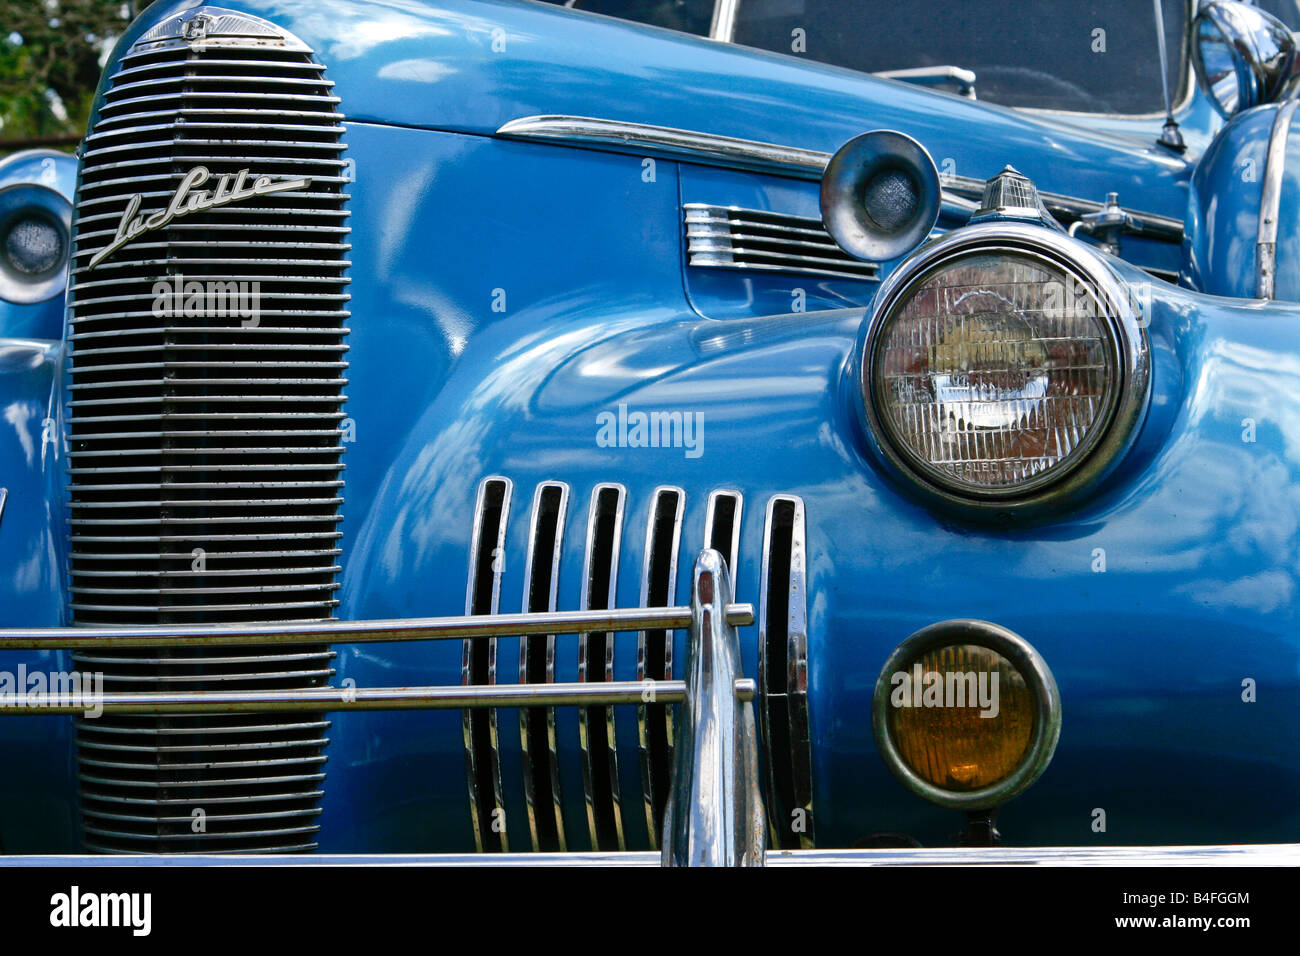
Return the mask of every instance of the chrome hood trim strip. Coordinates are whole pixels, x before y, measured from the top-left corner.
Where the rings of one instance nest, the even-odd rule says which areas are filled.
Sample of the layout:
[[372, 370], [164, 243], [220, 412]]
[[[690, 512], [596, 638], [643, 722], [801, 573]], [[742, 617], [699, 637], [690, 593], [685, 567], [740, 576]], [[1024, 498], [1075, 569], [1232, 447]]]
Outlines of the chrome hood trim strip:
[[1295, 111], [1300, 101], [1292, 100], [1279, 107], [1271, 130], [1261, 194], [1257, 238], [1257, 260], [1256, 297], [1267, 300], [1274, 298], [1276, 283], [1276, 247], [1278, 232], [1278, 223], [1289, 136]]
[[[534, 115], [511, 120], [496, 130], [499, 137], [581, 147], [589, 147], [641, 155], [649, 154], [701, 164], [742, 169], [819, 182], [831, 157], [830, 153], [688, 130], [593, 117], [558, 115]], [[944, 215], [954, 218], [971, 215], [983, 193], [984, 181], [968, 177], [944, 175]], [[1039, 194], [1050, 213], [1069, 222], [1103, 209], [1104, 203], [1061, 194], [1045, 192]], [[1146, 236], [1171, 242], [1182, 242], [1183, 221], [1154, 213], [1129, 210]]]

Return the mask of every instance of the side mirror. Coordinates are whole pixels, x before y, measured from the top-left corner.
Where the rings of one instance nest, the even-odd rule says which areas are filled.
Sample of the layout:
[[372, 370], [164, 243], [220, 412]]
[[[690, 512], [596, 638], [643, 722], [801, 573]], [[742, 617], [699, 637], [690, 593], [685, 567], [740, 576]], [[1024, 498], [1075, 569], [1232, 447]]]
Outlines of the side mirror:
[[1192, 26], [1192, 58], [1198, 81], [1217, 111], [1226, 118], [1246, 109], [1293, 95], [1296, 83], [1298, 62], [1295, 36], [1278, 18], [1256, 7], [1228, 0], [1213, 0], [1199, 11]]

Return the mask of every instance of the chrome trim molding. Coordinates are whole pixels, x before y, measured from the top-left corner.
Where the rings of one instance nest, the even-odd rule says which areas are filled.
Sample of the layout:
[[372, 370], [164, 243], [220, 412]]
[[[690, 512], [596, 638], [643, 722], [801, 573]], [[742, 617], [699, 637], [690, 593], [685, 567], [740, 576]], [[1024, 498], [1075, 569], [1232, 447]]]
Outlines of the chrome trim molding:
[[[674, 735], [673, 712], [658, 698], [657, 690], [661, 683], [673, 677], [673, 633], [667, 629], [641, 630], [638, 635], [637, 680], [654, 682], [657, 697], [653, 705], [643, 701], [638, 705], [638, 736], [642, 768], [643, 802], [651, 848], [658, 849], [662, 818], [670, 785]], [[647, 523], [640, 603], [642, 607], [671, 605], [675, 602], [679, 551], [686, 496], [683, 488], [672, 486], [658, 486], [653, 493]]]
[[[539, 851], [554, 849], [568, 850], [563, 816], [559, 773], [556, 713], [553, 707], [541, 714], [520, 710], [520, 725], [526, 804], [533, 849]], [[538, 485], [534, 494], [524, 575], [523, 612], [555, 612], [557, 605], [558, 581], [570, 486], [562, 482], [548, 481]], [[556, 633], [541, 635], [523, 635], [520, 639], [519, 680], [521, 684], [536, 683], [539, 656], [543, 683], [555, 684]], [[550, 547], [543, 549], [539, 534], [548, 532]], [[544, 793], [549, 791], [550, 800], [539, 800], [539, 782]], [[545, 582], [544, 593], [536, 593], [539, 580]]]
[[[495, 132], [500, 137], [580, 147], [596, 148], [635, 155], [651, 155], [699, 164], [742, 169], [819, 182], [832, 157], [830, 153], [682, 129], [591, 117], [564, 115], [534, 115], [508, 121]], [[944, 215], [956, 218], [969, 217], [983, 193], [985, 180], [945, 174], [941, 179]], [[1052, 214], [1068, 222], [1102, 210], [1105, 203], [1049, 192], [1040, 192], [1041, 201]], [[1130, 209], [1144, 236], [1180, 244], [1185, 224], [1179, 219]]]
[[812, 756], [808, 692], [808, 664], [806, 542], [804, 501], [798, 496], [777, 495], [769, 499], [765, 522], [758, 611], [760, 714], [766, 759], [767, 805], [773, 848], [810, 848], [815, 845], [812, 782]]
[[[91, 626], [73, 627], [0, 628], [0, 650], [27, 649], [96, 649], [116, 647], [238, 646], [253, 644], [295, 645], [465, 639], [484, 636], [501, 637], [545, 633], [580, 633], [592, 631], [633, 631], [645, 629], [683, 629], [691, 624], [688, 607], [557, 612], [548, 614], [516, 614], [351, 621], [328, 620], [292, 625], [206, 625], [114, 627]], [[736, 627], [754, 624], [754, 606], [737, 602], [728, 608], [728, 622]]]
[[[603, 707], [597, 710], [583, 708], [579, 713], [579, 729], [584, 777], [585, 801], [592, 850], [627, 849], [622, 816], [615, 719], [613, 708]], [[582, 610], [601, 610], [616, 606], [618, 569], [627, 489], [616, 483], [601, 483], [594, 487], [591, 494], [583, 572]], [[578, 678], [580, 683], [613, 682], [615, 636], [613, 632], [588, 631], [580, 634], [578, 644]]]
[[[1090, 489], [1113, 469], [1130, 447], [1147, 410], [1150, 393], [1150, 349], [1146, 326], [1126, 285], [1092, 248], [1055, 230], [1018, 222], [986, 222], [950, 233], [927, 244], [889, 276], [877, 294], [857, 358], [860, 391], [870, 440], [888, 465], [917, 490], [970, 514], [1039, 511]], [[873, 378], [874, 350], [885, 320], [916, 281], [938, 266], [972, 254], [1006, 252], [1042, 261], [1075, 277], [1103, 305], [1117, 374], [1105, 419], [1095, 426], [1089, 443], [1068, 469], [1040, 476], [1016, 488], [988, 493], [954, 485], [894, 441], [878, 410], [879, 399]]]
[[204, 6], [198, 10], [168, 18], [155, 25], [140, 36], [136, 45], [150, 44], [156, 41], [173, 40], [202, 41], [209, 44], [234, 43], [238, 44], [251, 43], [283, 45], [284, 48], [306, 53], [314, 52], [304, 43], [292, 35], [283, 34], [267, 21], [250, 15], [218, 7]]
[[559, 115], [538, 115], [519, 118], [506, 123], [498, 129], [496, 135], [506, 138], [551, 142], [558, 145], [587, 146], [640, 155], [649, 153], [704, 164], [746, 169], [818, 181], [830, 159], [830, 153], [681, 129], [591, 117]]
[[[462, 719], [470, 810], [476, 846], [479, 850], [508, 850], [508, 838], [503, 825], [505, 812], [500, 766], [500, 749], [498, 715], [494, 710], [484, 714], [466, 711]], [[509, 478], [489, 475], [479, 483], [474, 514], [467, 580], [465, 616], [494, 615], [498, 612], [504, 550], [513, 485]], [[496, 685], [497, 642], [494, 636], [481, 643], [465, 638], [462, 652], [462, 686]], [[485, 571], [490, 576], [484, 593]], [[489, 520], [495, 521], [495, 527], [489, 527]]]
[[[560, 705], [593, 706], [633, 705], [641, 701], [645, 690], [640, 681], [595, 684], [578, 683], [349, 688], [325, 687], [262, 691], [171, 691], [104, 693], [101, 700], [104, 714], [283, 713], [303, 711], [324, 712], [424, 709], [461, 709], [477, 711], [508, 707], [554, 707]], [[30, 702], [26, 699], [0, 709], [0, 716], [11, 714], [83, 714], [88, 704], [84, 701], [57, 702], [48, 699]], [[656, 688], [657, 697], [666, 704], [680, 704], [687, 698], [685, 681], [662, 681]], [[751, 679], [737, 678], [734, 688], [738, 700], [749, 702], [757, 696], [757, 684]]]
[[716, 41], [727, 43], [734, 42], [734, 37], [736, 21], [740, 0], [715, 0], [709, 34], [709, 38]]
[[766, 865], [863, 866], [1003, 865], [1008, 866], [1052, 865], [1063, 866], [1300, 866], [1300, 844], [1254, 845], [1127, 847], [950, 848], [823, 850], [769, 852]]
[[977, 99], [977, 74], [971, 70], [952, 65], [931, 66], [875, 71], [871, 75], [876, 77], [894, 80], [927, 87], [941, 86], [948, 84], [955, 86], [959, 96], [973, 100]]
[[672, 791], [665, 816], [661, 859], [664, 866], [762, 866], [764, 858], [767, 830], [759, 782], [754, 710], [737, 695], [737, 681], [743, 677], [738, 633], [725, 622], [725, 610], [731, 600], [731, 584], [727, 564], [716, 550], [705, 548], [695, 560], [692, 589], [692, 624], [687, 649], [686, 700], [678, 716]]
[[[1038, 196], [1046, 209], [1056, 218], [1067, 224], [1082, 219], [1083, 216], [1102, 212], [1106, 206], [1105, 201], [1095, 201], [1056, 193], [1040, 191]], [[1136, 227], [1135, 233], [1153, 239], [1180, 244], [1184, 234], [1184, 224], [1182, 220], [1149, 212], [1127, 209]], [[942, 178], [946, 202], [952, 194], [973, 201], [982, 200], [986, 182], [975, 178], [944, 174]]]
[[1276, 247], [1279, 224], [1279, 215], [1287, 155], [1287, 146], [1294, 116], [1300, 101], [1292, 99], [1284, 103], [1278, 108], [1271, 130], [1261, 191], [1257, 239], [1256, 298], [1268, 300], [1274, 297], [1276, 282]]
[[[1010, 630], [986, 621], [964, 620], [941, 621], [921, 629], [900, 644], [884, 664], [875, 686], [872, 704], [872, 727], [878, 752], [895, 777], [907, 788], [924, 799], [943, 807], [971, 811], [992, 809], [1010, 800], [1034, 783], [1051, 761], [1059, 738], [1062, 717], [1060, 694], [1050, 668], [1032, 645]], [[909, 671], [915, 661], [929, 651], [965, 643], [985, 647], [1007, 659], [1023, 678], [1034, 697], [1037, 709], [1033, 736], [1022, 763], [1005, 779], [977, 790], [967, 791], [945, 790], [920, 777], [903, 759], [889, 731], [888, 715], [894, 674]]]
[[[990, 848], [924, 848], [767, 851], [765, 866], [961, 866], [984, 865], [1019, 866], [1290, 866], [1300, 865], [1300, 844], [1241, 844], [1229, 845], [1182, 846]], [[661, 862], [660, 853], [648, 851], [613, 853], [576, 851], [567, 853], [457, 854], [320, 854], [307, 857], [259, 854], [237, 857], [201, 854], [187, 857], [186, 864], [207, 866], [288, 865], [297, 867], [372, 866], [591, 867], [655, 867]], [[99, 856], [45, 856], [19, 855], [5, 857], [6, 866], [49, 866], [52, 861], [77, 868], [122, 866], [121, 862]], [[131, 857], [131, 866], [176, 866], [173, 856], [152, 854]]]
[[875, 264], [861, 261], [845, 253], [831, 237], [820, 218], [798, 216], [762, 210], [687, 202], [682, 206], [687, 238], [687, 261], [690, 266], [778, 272], [867, 281], [877, 280], [879, 270]]

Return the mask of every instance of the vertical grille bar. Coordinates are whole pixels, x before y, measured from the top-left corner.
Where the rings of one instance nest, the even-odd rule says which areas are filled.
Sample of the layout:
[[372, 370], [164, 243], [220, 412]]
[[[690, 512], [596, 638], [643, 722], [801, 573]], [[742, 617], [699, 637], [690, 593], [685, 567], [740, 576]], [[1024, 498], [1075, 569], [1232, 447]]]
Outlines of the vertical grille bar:
[[743, 496], [738, 490], [722, 489], [710, 493], [707, 504], [705, 528], [705, 546], [717, 550], [728, 564], [733, 586], [738, 587], [738, 567], [739, 543], [743, 505]]
[[[586, 802], [591, 848], [595, 850], [625, 850], [617, 760], [614, 707], [590, 707], [579, 710], [580, 745], [583, 758]], [[599, 484], [592, 491], [583, 575], [584, 587], [582, 609], [603, 610], [615, 607], [619, 557], [626, 492], [623, 486], [616, 484]], [[579, 682], [612, 681], [614, 668], [614, 637], [613, 633], [593, 632], [579, 637]]]
[[[306, 44], [256, 17], [201, 6], [144, 32], [111, 75], [81, 155], [69, 290], [69, 613], [76, 624], [266, 623], [322, 620], [335, 613], [342, 501], [348, 245], [342, 116], [323, 68]], [[81, 718], [76, 724], [83, 830], [88, 848], [113, 852], [303, 851], [314, 848], [329, 723], [320, 717], [178, 716]], [[195, 648], [78, 652], [73, 660], [102, 673], [110, 690], [288, 689], [320, 686], [334, 673], [329, 648]], [[190, 200], [258, 182], [301, 185], [205, 206]], [[140, 215], [155, 226], [117, 243], [118, 231]], [[176, 198], [183, 182], [192, 183], [181, 214], [158, 221]], [[159, 287], [176, 289], [176, 300], [160, 310]]]
[[[493, 709], [465, 709], [463, 719], [463, 728], [472, 823], [477, 846], [481, 851], [508, 851], [500, 770], [497, 710]], [[465, 611], [466, 615], [490, 615], [498, 612], [504, 551], [512, 487], [510, 479], [495, 476], [486, 478], [480, 483], [476, 501]], [[493, 639], [464, 639], [462, 654], [462, 683], [468, 685], [488, 685], [496, 683], [497, 640]]]
[[[519, 712], [527, 809], [533, 848], [540, 851], [565, 851], [567, 844], [563, 816], [557, 752], [556, 712], [554, 708], [524, 708]], [[557, 609], [558, 579], [569, 493], [569, 486], [560, 482], [546, 482], [538, 486], [534, 496], [524, 579], [523, 612], [553, 611]], [[521, 639], [519, 678], [521, 683], [554, 683], [556, 635], [528, 636]]]
[[769, 499], [765, 524], [759, 603], [759, 658], [760, 710], [765, 745], [769, 815], [773, 845], [780, 849], [811, 848], [814, 843], [810, 732], [807, 692], [807, 589], [804, 503], [799, 497], [779, 495]]
[[[676, 604], [677, 564], [686, 494], [680, 487], [661, 487], [653, 493], [647, 528], [640, 604], [644, 607], [668, 607]], [[638, 705], [638, 728], [642, 766], [643, 798], [651, 847], [656, 849], [671, 781], [673, 732], [672, 708], [662, 703]], [[638, 680], [667, 680], [673, 677], [673, 645], [671, 632], [665, 630], [641, 631], [638, 640]]]

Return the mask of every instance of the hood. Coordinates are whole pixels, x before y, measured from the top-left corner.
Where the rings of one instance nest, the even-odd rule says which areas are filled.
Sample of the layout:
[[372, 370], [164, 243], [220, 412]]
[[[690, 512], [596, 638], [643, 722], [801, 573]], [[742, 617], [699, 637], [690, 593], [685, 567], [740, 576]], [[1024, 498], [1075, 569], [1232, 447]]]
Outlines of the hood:
[[[526, 0], [463, 0], [445, 5], [404, 0], [233, 0], [212, 6], [245, 11], [279, 24], [311, 45], [327, 68], [349, 120], [490, 135], [512, 119], [543, 114], [587, 116], [666, 126], [832, 153], [854, 135], [875, 128], [898, 129], [918, 139], [931, 153], [942, 173], [985, 179], [1010, 162], [1045, 190], [1101, 201], [1110, 190], [1135, 207], [1181, 219], [1185, 212], [1190, 163], [1151, 144], [1062, 122], [788, 56], [772, 54]], [[205, 5], [195, 0], [165, 0], [152, 6], [122, 40], [124, 44], [165, 16]]]

